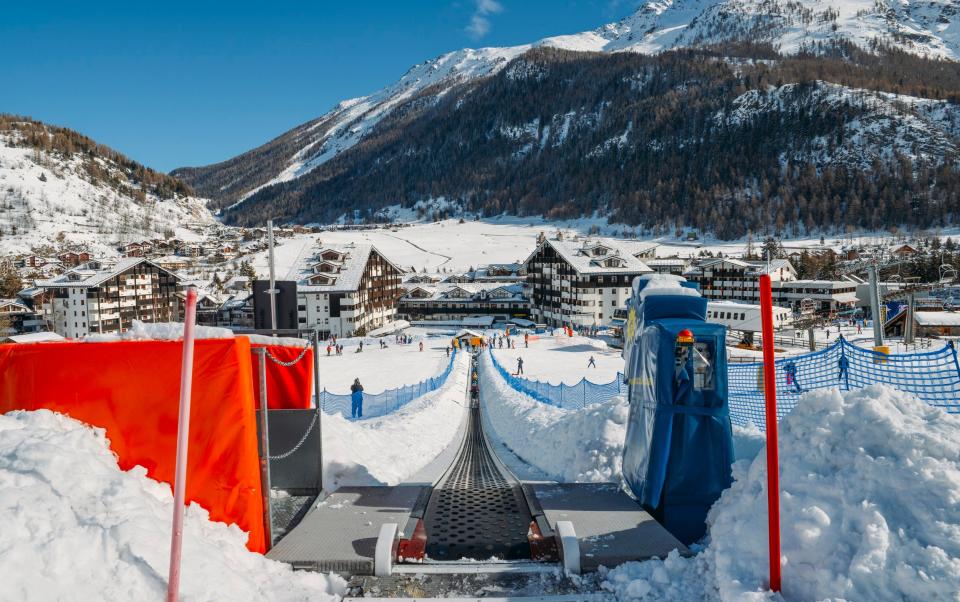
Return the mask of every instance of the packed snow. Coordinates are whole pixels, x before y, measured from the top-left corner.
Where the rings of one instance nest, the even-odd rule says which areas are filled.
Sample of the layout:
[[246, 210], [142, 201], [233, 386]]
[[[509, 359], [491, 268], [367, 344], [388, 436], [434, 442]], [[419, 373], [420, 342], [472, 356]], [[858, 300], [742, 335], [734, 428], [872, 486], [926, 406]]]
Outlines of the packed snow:
[[615, 482], [619, 480], [628, 413], [628, 406], [623, 396], [618, 396], [605, 403], [595, 404], [579, 410], [562, 409], [542, 403], [510, 387], [495, 369], [487, 353], [481, 353], [479, 372], [480, 380], [481, 403], [493, 438], [502, 443], [521, 459], [556, 480], [562, 482]]
[[396, 485], [418, 472], [455, 441], [460, 425], [466, 414], [467, 365], [469, 360], [466, 353], [460, 353], [455, 360], [455, 365], [445, 384], [439, 390], [423, 395], [387, 416], [355, 421], [347, 420], [338, 414], [323, 416], [324, 485], [328, 491], [347, 485]]
[[[355, 378], [359, 378], [367, 393], [379, 393], [385, 390], [413, 384], [438, 375], [445, 369], [450, 360], [445, 351], [450, 339], [444, 337], [430, 337], [416, 336], [411, 344], [397, 344], [393, 335], [381, 339], [365, 338], [362, 352], [358, 352], [360, 339], [342, 339], [337, 341], [344, 346], [342, 355], [337, 356], [332, 348], [327, 356], [327, 343], [322, 342], [320, 347], [319, 376], [320, 388], [332, 393], [346, 394]], [[380, 339], [388, 346], [382, 349], [379, 344]], [[423, 351], [418, 350], [421, 340], [425, 346]]]
[[[503, 368], [512, 373], [517, 371], [517, 358], [523, 358], [524, 377], [530, 380], [560, 384], [575, 385], [583, 379], [600, 384], [611, 383], [624, 369], [624, 362], [620, 350], [608, 347], [603, 341], [588, 337], [544, 334], [546, 335], [530, 335], [529, 348], [525, 347], [522, 335], [511, 336], [515, 347], [511, 349], [495, 347], [493, 351], [494, 356]], [[588, 362], [592, 356], [597, 367], [591, 367]]]
[[[160, 600], [166, 593], [170, 545], [170, 529], [173, 503], [170, 486], [149, 479], [142, 467], [121, 471], [102, 429], [92, 428], [63, 415], [40, 410], [0, 415], [0, 573], [3, 577], [0, 596], [3, 600]], [[207, 511], [193, 503], [185, 510], [181, 594], [185, 600], [337, 600], [347, 584], [340, 577], [293, 571], [288, 565], [270, 560], [245, 548], [247, 535], [237, 527], [209, 521]]]

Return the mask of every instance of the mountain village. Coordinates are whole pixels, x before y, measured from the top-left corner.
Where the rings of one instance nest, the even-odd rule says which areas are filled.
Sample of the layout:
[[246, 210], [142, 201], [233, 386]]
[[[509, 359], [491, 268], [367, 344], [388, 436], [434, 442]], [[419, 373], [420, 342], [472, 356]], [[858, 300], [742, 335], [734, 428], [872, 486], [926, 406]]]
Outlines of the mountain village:
[[[0, 32], [11, 44], [11, 86], [0, 90], [0, 601], [94, 600], [243, 601], [739, 602], [960, 600], [960, 33], [960, 0], [645, 0], [631, 3], [472, 0], [443, 3], [201, 5], [15, 6]], [[84, 134], [95, 134], [152, 162], [158, 171]]]

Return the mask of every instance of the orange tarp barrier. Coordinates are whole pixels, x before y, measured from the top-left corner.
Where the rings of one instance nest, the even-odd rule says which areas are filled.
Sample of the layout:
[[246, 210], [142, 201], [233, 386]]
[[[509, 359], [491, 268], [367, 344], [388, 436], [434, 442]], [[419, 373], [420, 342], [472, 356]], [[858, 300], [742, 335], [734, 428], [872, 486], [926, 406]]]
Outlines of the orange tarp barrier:
[[[302, 358], [293, 366], [283, 366], [266, 357], [266, 366], [268, 409], [308, 409], [312, 406], [311, 399], [313, 384], [313, 348], [308, 348]], [[270, 355], [281, 362], [292, 362], [304, 351], [303, 347], [294, 347], [275, 345], [265, 345], [253, 343], [252, 348], [266, 347]], [[260, 408], [260, 401], [258, 356], [254, 355], [252, 360], [255, 406]]]
[[[103, 343], [52, 343], [0, 345], [0, 413], [18, 409], [31, 410], [43, 408], [67, 414], [90, 425], [104, 428], [122, 469], [127, 470], [138, 464], [145, 467], [150, 478], [172, 484], [175, 470], [182, 341], [129, 341]], [[248, 338], [196, 340], [186, 492], [186, 501], [194, 501], [208, 510], [212, 520], [236, 524], [249, 534], [247, 548], [261, 553], [265, 550], [257, 439], [252, 386], [250, 344]]]

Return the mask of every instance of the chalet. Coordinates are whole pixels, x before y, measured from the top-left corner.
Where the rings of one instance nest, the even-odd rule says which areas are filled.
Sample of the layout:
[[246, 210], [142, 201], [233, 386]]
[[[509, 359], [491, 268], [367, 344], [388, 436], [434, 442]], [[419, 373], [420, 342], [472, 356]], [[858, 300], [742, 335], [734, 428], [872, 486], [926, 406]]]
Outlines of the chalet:
[[0, 336], [6, 336], [28, 332], [33, 332], [37, 330], [37, 317], [32, 309], [19, 299], [0, 299]]
[[352, 244], [340, 247], [323, 247], [299, 266], [297, 289], [298, 323], [301, 328], [317, 327], [323, 336], [350, 336], [382, 327], [392, 321], [396, 315], [396, 301], [401, 295], [400, 281], [403, 271], [373, 246]]
[[536, 248], [524, 263], [527, 274], [526, 282], [531, 291], [531, 319], [554, 326], [591, 327], [611, 324], [617, 309], [625, 306], [630, 294], [633, 278], [654, 271], [634, 254], [640, 251], [634, 246], [621, 241], [600, 238], [566, 239], [559, 237], [551, 239], [541, 237]]
[[934, 338], [960, 336], [960, 313], [944, 311], [901, 311], [884, 323], [884, 331], [887, 336], [903, 336], [908, 317], [912, 312], [914, 323], [914, 336]]
[[68, 252], [61, 253], [57, 256], [62, 265], [68, 267], [75, 267], [82, 263], [88, 262], [91, 258], [89, 253], [85, 251], [76, 252], [74, 251], [66, 251]]
[[905, 244], [893, 250], [892, 253], [895, 256], [902, 257], [913, 256], [917, 254], [918, 250], [911, 246], [906, 244]]

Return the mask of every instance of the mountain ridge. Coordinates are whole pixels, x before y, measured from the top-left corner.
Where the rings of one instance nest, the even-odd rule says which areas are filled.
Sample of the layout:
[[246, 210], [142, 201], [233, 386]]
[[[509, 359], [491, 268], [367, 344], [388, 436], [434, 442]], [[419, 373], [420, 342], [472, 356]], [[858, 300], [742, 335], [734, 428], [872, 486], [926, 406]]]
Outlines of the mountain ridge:
[[[918, 56], [924, 71], [949, 71], [948, 81], [955, 76], [958, 41], [948, 29], [958, 6], [953, 0], [937, 0], [922, 4], [855, 1], [843, 3], [808, 0], [787, 2], [748, 0], [681, 0], [648, 3], [623, 20], [583, 33], [546, 38], [535, 43], [505, 48], [462, 49], [414, 66], [396, 82], [372, 94], [342, 102], [330, 112], [281, 135], [269, 143], [220, 164], [197, 168], [181, 168], [171, 172], [213, 199], [214, 206], [224, 209], [225, 219], [245, 221], [244, 213], [263, 214], [262, 207], [250, 211], [243, 207], [252, 199], [260, 204], [289, 199], [292, 189], [313, 187], [314, 197], [297, 202], [328, 203], [330, 199], [314, 184], [316, 171], [330, 173], [349, 163], [358, 154], [357, 147], [383, 136], [388, 122], [399, 137], [395, 124], [412, 114], [422, 115], [425, 106], [442, 104], [443, 99], [473, 88], [482, 80], [497, 76], [503, 68], [522, 69], [527, 53], [561, 48], [584, 56], [597, 53], [611, 58], [619, 54], [661, 54], [692, 49], [726, 60], [738, 60], [738, 46], [749, 46], [745, 62], [790, 62], [789, 57], [838, 57], [854, 64], [870, 61], [869, 56]], [[309, 213], [336, 218], [330, 211], [290, 211], [279, 205], [277, 214], [297, 221]], [[431, 197], [399, 196], [389, 204], [412, 204]], [[435, 196], [457, 196], [463, 191], [437, 190]], [[360, 198], [356, 205], [366, 205], [370, 198]], [[558, 206], [569, 201], [556, 198]]]

